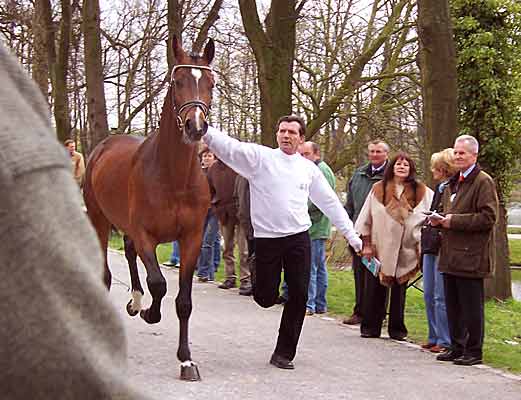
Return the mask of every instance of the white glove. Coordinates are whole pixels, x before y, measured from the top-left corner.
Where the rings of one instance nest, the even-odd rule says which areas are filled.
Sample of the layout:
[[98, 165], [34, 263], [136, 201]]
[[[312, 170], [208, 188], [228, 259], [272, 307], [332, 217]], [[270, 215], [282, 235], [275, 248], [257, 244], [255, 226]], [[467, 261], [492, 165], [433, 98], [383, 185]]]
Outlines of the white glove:
[[357, 236], [355, 236], [351, 238], [350, 237], [349, 242], [350, 246], [354, 249], [355, 253], [359, 253], [362, 249], [363, 245], [362, 240]]

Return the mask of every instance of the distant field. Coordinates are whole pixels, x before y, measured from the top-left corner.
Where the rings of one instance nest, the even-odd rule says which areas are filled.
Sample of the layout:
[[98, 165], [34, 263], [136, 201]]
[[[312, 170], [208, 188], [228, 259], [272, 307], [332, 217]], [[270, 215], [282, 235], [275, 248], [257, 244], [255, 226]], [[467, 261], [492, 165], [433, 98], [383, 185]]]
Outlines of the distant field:
[[515, 183], [509, 200], [511, 201], [509, 202], [520, 202], [521, 204], [521, 182]]

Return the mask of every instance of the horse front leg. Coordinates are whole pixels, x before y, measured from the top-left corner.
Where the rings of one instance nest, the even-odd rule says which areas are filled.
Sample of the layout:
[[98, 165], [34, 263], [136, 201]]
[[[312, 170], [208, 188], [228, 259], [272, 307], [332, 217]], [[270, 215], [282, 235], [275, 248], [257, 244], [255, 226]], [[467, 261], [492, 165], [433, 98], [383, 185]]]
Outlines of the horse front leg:
[[191, 356], [188, 337], [189, 321], [192, 309], [192, 288], [193, 276], [201, 246], [201, 240], [190, 240], [182, 239], [179, 241], [181, 253], [181, 267], [179, 275], [179, 291], [175, 301], [177, 314], [180, 326], [179, 333], [179, 342], [177, 356], [181, 363], [181, 370], [180, 379], [185, 380], [196, 381], [201, 379], [197, 365], [191, 360]]
[[166, 293], [167, 289], [166, 281], [161, 272], [155, 253], [156, 244], [148, 242], [139, 245], [134, 241], [138, 253], [147, 271], [147, 276], [146, 280], [148, 288], [152, 298], [152, 303], [148, 309], [139, 311], [141, 318], [150, 324], [156, 323], [161, 320], [161, 302]]

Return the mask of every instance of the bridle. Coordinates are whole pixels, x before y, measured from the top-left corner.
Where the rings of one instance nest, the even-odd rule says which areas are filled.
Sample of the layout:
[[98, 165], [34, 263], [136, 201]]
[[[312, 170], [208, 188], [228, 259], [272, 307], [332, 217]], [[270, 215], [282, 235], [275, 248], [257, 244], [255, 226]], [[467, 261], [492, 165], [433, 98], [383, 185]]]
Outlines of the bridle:
[[[203, 113], [205, 119], [207, 119], [209, 112], [210, 106], [204, 102], [200, 100], [191, 100], [184, 103], [179, 107], [177, 108], [174, 100], [174, 111], [176, 111], [178, 128], [182, 131], [186, 121], [186, 118], [182, 118], [181, 115], [183, 112], [195, 107], [199, 108]], [[208, 66], [204, 66], [185, 64], [175, 65], [172, 71], [171, 78], [171, 85], [174, 84], [175, 86], [174, 77], [175, 71], [181, 68], [188, 68], [192, 69], [205, 70], [209, 71], [213, 73], [213, 69]], [[185, 116], [188, 114], [186, 112]]]

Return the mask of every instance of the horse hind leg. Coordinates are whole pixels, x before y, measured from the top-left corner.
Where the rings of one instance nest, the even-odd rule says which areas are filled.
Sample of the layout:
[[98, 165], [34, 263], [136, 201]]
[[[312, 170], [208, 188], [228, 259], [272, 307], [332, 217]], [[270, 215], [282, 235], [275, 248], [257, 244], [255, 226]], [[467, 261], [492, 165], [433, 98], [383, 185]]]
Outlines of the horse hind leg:
[[124, 245], [125, 256], [128, 262], [131, 281], [131, 289], [132, 297], [128, 303], [126, 307], [127, 312], [130, 316], [134, 316], [138, 314], [142, 307], [142, 300], [144, 293], [140, 280], [138, 271], [137, 262], [137, 253], [133, 242], [128, 235], [124, 235], [123, 239]]
[[96, 230], [104, 258], [104, 282], [108, 290], [110, 290], [112, 276], [108, 266], [107, 255], [108, 243], [112, 225], [99, 208], [96, 202], [88, 194], [84, 192], [84, 198], [87, 209], [87, 214], [95, 230]]

